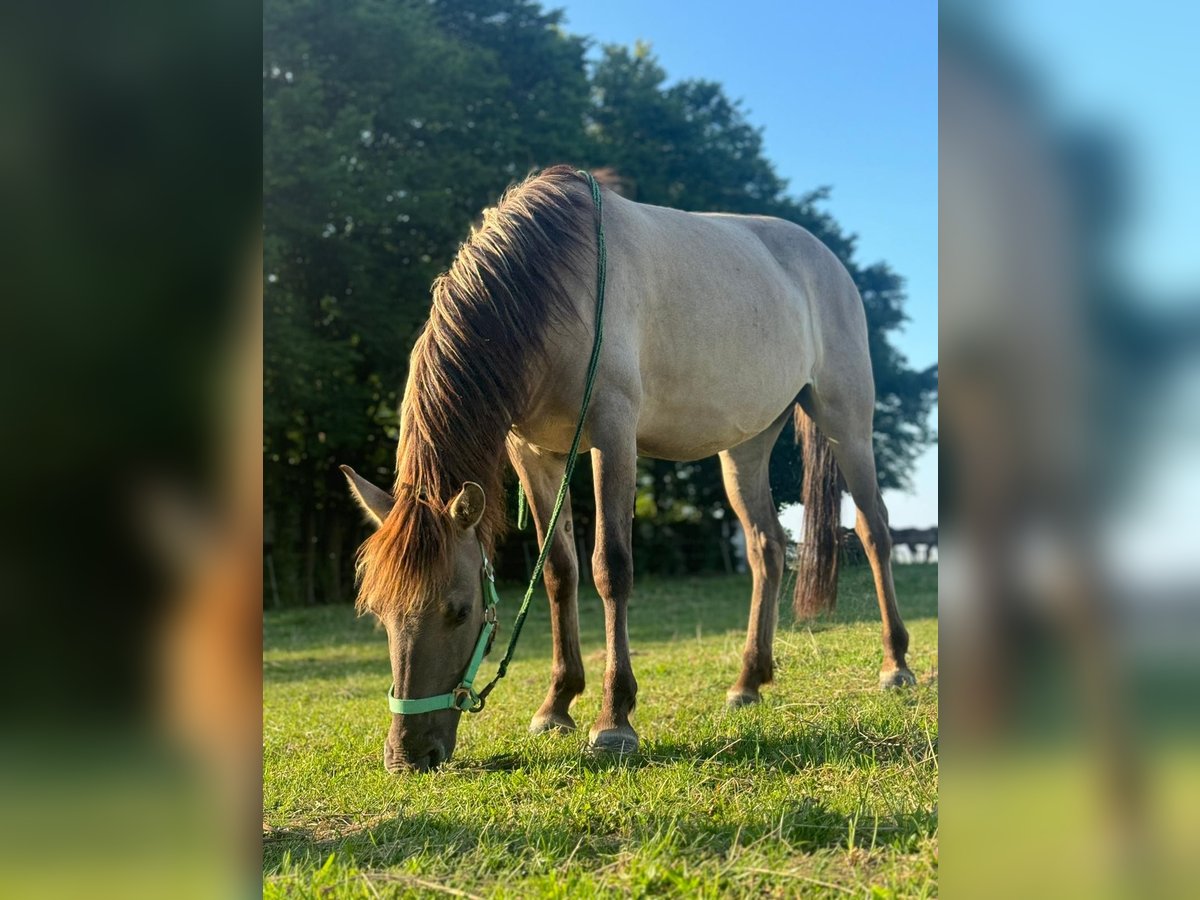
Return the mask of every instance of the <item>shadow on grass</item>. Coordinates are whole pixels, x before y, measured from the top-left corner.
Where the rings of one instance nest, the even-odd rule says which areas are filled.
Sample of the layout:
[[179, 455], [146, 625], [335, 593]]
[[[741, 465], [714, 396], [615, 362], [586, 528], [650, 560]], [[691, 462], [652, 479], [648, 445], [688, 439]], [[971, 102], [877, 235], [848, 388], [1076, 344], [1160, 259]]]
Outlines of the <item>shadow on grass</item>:
[[[263, 645], [269, 650], [287, 651], [289, 655], [281, 659], [268, 654], [263, 663], [264, 683], [277, 684], [315, 680], [335, 681], [363, 676], [387, 678], [386, 633], [368, 620], [356, 619], [349, 608], [328, 607], [269, 614]], [[750, 577], [701, 576], [669, 580], [647, 579], [630, 603], [629, 632], [635, 647], [688, 639], [696, 635], [731, 635], [738, 641], [747, 624]], [[831, 614], [806, 623], [802, 626], [816, 635], [848, 623], [880, 621], [871, 572], [865, 565], [842, 570], [838, 608]], [[937, 616], [937, 565], [910, 565], [897, 567], [896, 581], [903, 613], [909, 620]], [[585, 585], [580, 596], [580, 628], [585, 654], [603, 654], [604, 624], [600, 599]], [[519, 660], [547, 659], [550, 655], [548, 612], [535, 599], [518, 654]], [[790, 597], [781, 598], [781, 626], [791, 625]], [[510, 620], [503, 620], [498, 640], [505, 643]], [[506, 585], [506, 596], [514, 596], [518, 589]]]
[[336, 821], [324, 836], [309, 829], [275, 829], [264, 832], [264, 875], [279, 873], [284, 865], [317, 868], [334, 852], [343, 863], [363, 869], [380, 869], [419, 859], [421, 868], [432, 865], [452, 873], [473, 854], [504, 858], [507, 868], [523, 857], [532, 869], [551, 868], [567, 860], [590, 861], [652, 846], [653, 852], [732, 859], [738, 850], [762, 842], [785, 843], [798, 852], [857, 847], [889, 847], [909, 852], [938, 828], [934, 809], [882, 816], [863, 811], [843, 813], [812, 797], [798, 796], [768, 820], [746, 821], [740, 818], [718, 821], [701, 811], [673, 814], [630, 804], [625, 810], [598, 810], [583, 802], [543, 817], [531, 817], [522, 825], [430, 813], [401, 814], [365, 827]]
[[371, 658], [336, 656], [295, 657], [284, 660], [263, 660], [263, 684], [279, 684], [291, 682], [330, 680], [340, 680], [360, 676], [366, 676], [386, 679], [388, 674], [388, 664], [385, 645], [382, 652]]
[[[751, 591], [750, 575], [738, 576], [694, 576], [665, 580], [649, 578], [636, 583], [630, 604], [628, 627], [633, 642], [657, 642], [690, 637], [700, 630], [707, 634], [746, 629]], [[840, 575], [837, 607], [832, 613], [803, 624], [817, 633], [842, 624], [881, 621], [872, 573], [868, 565], [843, 567]], [[938, 566], [918, 564], [893, 567], [898, 603], [903, 619], [912, 620], [937, 617]], [[600, 601], [588, 585], [580, 589], [580, 621], [584, 638], [603, 639], [603, 622]], [[789, 577], [780, 596], [780, 621], [785, 628], [793, 623], [791, 590], [792, 582]]]
[[[722, 735], [698, 740], [676, 739], [643, 740], [639, 751], [629, 754], [595, 753], [584, 749], [575, 764], [580, 771], [595, 772], [669, 766], [683, 763], [702, 771], [706, 766], [735, 767], [751, 773], [757, 769], [798, 772], [827, 765], [884, 766], [908, 763], [922, 764], [936, 753], [936, 739], [932, 749], [923, 733], [897, 733], [885, 726], [873, 727], [850, 721], [820, 728], [803, 728], [781, 735], [747, 727], [735, 736]], [[538, 772], [544, 765], [519, 750], [495, 753], [477, 762], [461, 761], [454, 766], [458, 772]], [[544, 764], [548, 770], [561, 771], [562, 760], [556, 757]]]

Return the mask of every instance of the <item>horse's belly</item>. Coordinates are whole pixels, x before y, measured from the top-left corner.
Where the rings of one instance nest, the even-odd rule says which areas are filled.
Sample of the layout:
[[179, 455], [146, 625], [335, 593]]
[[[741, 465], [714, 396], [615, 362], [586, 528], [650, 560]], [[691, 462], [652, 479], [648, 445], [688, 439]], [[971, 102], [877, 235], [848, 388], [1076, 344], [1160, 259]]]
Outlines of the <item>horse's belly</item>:
[[686, 461], [707, 457], [742, 443], [767, 429], [787, 406], [788, 401], [784, 401], [775, 408], [773, 413], [737, 418], [719, 415], [719, 411], [709, 410], [698, 412], [696, 418], [690, 421], [672, 417], [672, 421], [663, 422], [654, 417], [643, 416], [639, 423], [637, 438], [639, 455], [669, 460]]
[[782, 373], [769, 384], [758, 378], [753, 386], [746, 384], [743, 391], [731, 391], [728, 385], [707, 390], [704, 384], [692, 384], [693, 390], [646, 391], [636, 433], [639, 452], [643, 456], [682, 461], [703, 458], [738, 445], [764, 431], [788, 408], [804, 385], [805, 379], [798, 372]]
[[639, 449], [644, 455], [676, 460], [699, 459], [740, 444], [766, 430], [793, 401], [810, 379], [813, 355], [807, 346], [801, 316], [773, 311], [726, 318], [715, 327], [711, 318], [699, 317], [689, 322], [672, 321], [661, 337], [653, 333], [643, 346], [640, 360], [642, 399], [637, 432]]

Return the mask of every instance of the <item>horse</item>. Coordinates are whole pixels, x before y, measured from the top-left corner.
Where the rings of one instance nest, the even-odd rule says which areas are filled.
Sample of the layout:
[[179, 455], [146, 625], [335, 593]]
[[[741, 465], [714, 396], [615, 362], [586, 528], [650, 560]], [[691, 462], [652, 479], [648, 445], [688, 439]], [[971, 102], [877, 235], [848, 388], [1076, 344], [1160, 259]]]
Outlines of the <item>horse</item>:
[[935, 526], [930, 528], [891, 529], [891, 537], [894, 551], [904, 546], [907, 553], [908, 562], [929, 562], [933, 552], [937, 550], [938, 542], [938, 530]]
[[[627, 637], [627, 607], [635, 584], [631, 543], [638, 455], [682, 462], [719, 454], [726, 495], [746, 534], [752, 581], [749, 622], [740, 673], [726, 694], [730, 708], [760, 702], [760, 689], [774, 678], [773, 645], [786, 549], [768, 478], [769, 455], [790, 415], [803, 448], [804, 560], [793, 598], [798, 616], [832, 610], [836, 596], [840, 502], [844, 484], [857, 506], [856, 530], [871, 564], [883, 625], [882, 688], [916, 683], [905, 661], [909, 638], [896, 604], [887, 513], [878, 486], [872, 443], [874, 388], [863, 304], [849, 273], [832, 252], [803, 227], [771, 217], [688, 212], [638, 203], [602, 188], [608, 286], [603, 314], [604, 341], [579, 448], [591, 456], [597, 502], [592, 575], [605, 612], [606, 654], [601, 712], [589, 731], [588, 746], [597, 752], [634, 753], [640, 738], [630, 722], [638, 691]], [[433, 282], [431, 316], [413, 347], [401, 410], [394, 486], [388, 492], [343, 466], [353, 495], [376, 527], [357, 554], [358, 610], [375, 614], [387, 630], [393, 683], [388, 699], [447, 695], [485, 645], [494, 617], [482, 572], [505, 523], [503, 484], [506, 458], [520, 479], [542, 546], [579, 415], [596, 321], [599, 208], [585, 174], [557, 165], [512, 186], [472, 229], [449, 269]], [[585, 686], [577, 616], [578, 562], [568, 494], [544, 564], [553, 642], [550, 687], [529, 728], [535, 733], [576, 729], [569, 707]], [[383, 750], [388, 771], [432, 769], [452, 756], [463, 707], [453, 702], [445, 709], [393, 716]]]

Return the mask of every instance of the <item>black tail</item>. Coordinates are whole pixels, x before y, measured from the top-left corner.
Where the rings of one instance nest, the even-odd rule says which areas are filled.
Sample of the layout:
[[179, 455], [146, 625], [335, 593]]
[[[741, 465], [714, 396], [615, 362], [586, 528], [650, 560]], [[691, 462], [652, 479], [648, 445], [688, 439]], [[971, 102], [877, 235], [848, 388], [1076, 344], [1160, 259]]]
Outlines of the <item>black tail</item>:
[[833, 610], [836, 605], [839, 554], [839, 533], [842, 487], [841, 479], [829, 440], [822, 433], [798, 402], [794, 411], [796, 440], [803, 445], [803, 476], [802, 501], [804, 508], [804, 526], [798, 556], [799, 569], [794, 592], [794, 612], [798, 618], [807, 619]]

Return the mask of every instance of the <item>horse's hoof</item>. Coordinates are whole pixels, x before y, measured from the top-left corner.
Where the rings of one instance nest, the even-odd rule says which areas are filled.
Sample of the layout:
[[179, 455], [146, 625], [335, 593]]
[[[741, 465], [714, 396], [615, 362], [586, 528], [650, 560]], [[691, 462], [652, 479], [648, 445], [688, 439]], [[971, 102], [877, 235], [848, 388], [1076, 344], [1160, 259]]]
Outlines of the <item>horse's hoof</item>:
[[881, 671], [879, 682], [881, 690], [887, 690], [901, 688], [916, 685], [916, 680], [914, 675], [906, 668], [899, 668]]
[[627, 726], [618, 728], [599, 731], [594, 730], [590, 733], [588, 746], [590, 750], [601, 753], [631, 754], [637, 752], [639, 741], [638, 736], [632, 727]]
[[732, 689], [727, 692], [727, 707], [732, 710], [760, 703], [762, 698], [757, 691], [742, 689]]
[[534, 716], [529, 727], [529, 734], [536, 735], [550, 733], [556, 733], [563, 734], [575, 731], [576, 724], [569, 714], [549, 713], [540, 713]]

